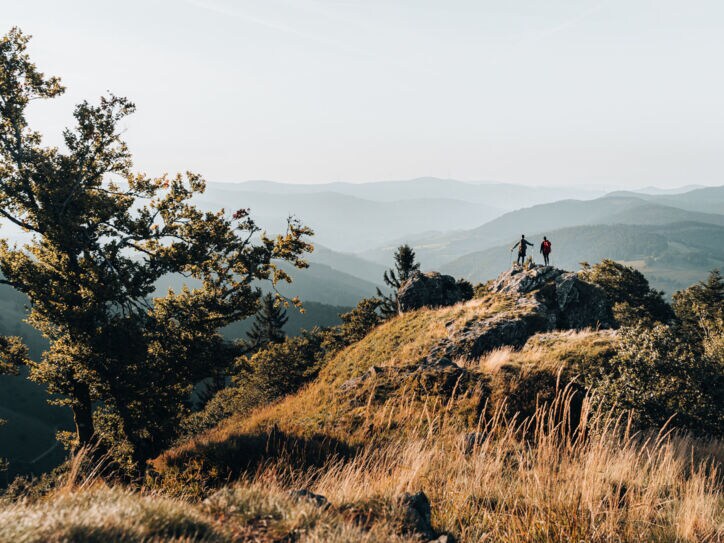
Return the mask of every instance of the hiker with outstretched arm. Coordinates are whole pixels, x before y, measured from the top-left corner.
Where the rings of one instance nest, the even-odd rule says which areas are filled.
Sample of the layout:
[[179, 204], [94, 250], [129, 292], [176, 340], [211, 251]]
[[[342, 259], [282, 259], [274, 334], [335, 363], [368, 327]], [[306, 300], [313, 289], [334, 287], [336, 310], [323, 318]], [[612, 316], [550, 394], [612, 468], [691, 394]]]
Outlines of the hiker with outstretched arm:
[[543, 240], [540, 246], [540, 252], [544, 258], [544, 262], [545, 266], [549, 266], [549, 256], [551, 252], [552, 248], [551, 242], [544, 236]]
[[518, 253], [517, 264], [522, 265], [524, 264], [527, 251], [527, 246], [533, 246], [534, 244], [527, 241], [524, 235], [522, 235], [520, 240], [511, 248], [511, 253], [518, 246]]

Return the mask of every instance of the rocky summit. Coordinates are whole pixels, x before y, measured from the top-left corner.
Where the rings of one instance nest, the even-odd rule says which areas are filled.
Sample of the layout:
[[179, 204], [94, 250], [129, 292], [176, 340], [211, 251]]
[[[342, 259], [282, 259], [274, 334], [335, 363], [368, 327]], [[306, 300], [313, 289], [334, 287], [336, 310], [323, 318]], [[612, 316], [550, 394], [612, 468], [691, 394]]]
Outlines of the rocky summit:
[[[582, 279], [578, 274], [548, 266], [536, 266], [526, 267], [516, 266], [502, 274], [488, 285], [491, 292], [509, 300], [510, 304], [506, 309], [482, 319], [475, 315], [462, 324], [448, 325], [448, 334], [431, 349], [425, 360], [429, 363], [444, 358], [459, 358], [474, 359], [498, 347], [507, 346], [520, 348], [536, 333], [557, 330], [606, 329], [614, 326], [611, 304], [603, 289]], [[436, 273], [417, 274], [401, 286], [398, 296], [401, 310], [406, 311], [423, 307], [438, 307], [452, 305], [459, 302], [461, 294], [453, 278]]]
[[583, 280], [578, 273], [566, 271], [549, 266], [538, 266], [524, 267], [516, 266], [502, 274], [492, 283], [491, 290], [516, 296], [531, 297], [544, 305], [551, 328], [564, 329], [609, 328], [615, 325], [610, 302], [604, 290], [598, 286]]

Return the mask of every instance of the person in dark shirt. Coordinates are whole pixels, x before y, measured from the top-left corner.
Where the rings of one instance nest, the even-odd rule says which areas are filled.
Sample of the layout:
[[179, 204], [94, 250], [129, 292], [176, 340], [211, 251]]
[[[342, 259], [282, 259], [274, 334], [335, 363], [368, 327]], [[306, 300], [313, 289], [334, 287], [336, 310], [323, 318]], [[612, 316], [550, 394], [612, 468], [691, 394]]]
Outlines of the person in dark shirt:
[[524, 235], [522, 235], [520, 240], [511, 248], [511, 253], [518, 246], [518, 253], [517, 264], [522, 265], [525, 261], [527, 250], [527, 246], [533, 246], [534, 244], [527, 241]]

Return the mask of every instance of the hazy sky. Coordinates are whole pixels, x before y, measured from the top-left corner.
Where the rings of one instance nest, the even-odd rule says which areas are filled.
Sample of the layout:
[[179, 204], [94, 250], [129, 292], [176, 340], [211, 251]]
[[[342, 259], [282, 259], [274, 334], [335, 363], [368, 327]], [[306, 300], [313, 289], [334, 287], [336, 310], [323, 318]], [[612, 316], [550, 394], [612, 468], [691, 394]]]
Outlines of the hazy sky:
[[54, 144], [61, 127], [69, 123], [73, 104], [85, 98], [95, 99], [107, 90], [132, 98], [139, 108], [125, 128], [138, 168], [153, 173], [191, 169], [214, 181], [265, 179], [300, 182], [359, 181], [432, 176], [542, 184], [605, 184], [627, 186], [724, 183], [724, 3], [720, 0], [494, 0], [141, 0], [0, 0], [2, 33], [15, 24], [34, 36], [31, 53], [44, 72], [61, 75], [69, 91], [62, 99], [33, 106], [32, 121]]

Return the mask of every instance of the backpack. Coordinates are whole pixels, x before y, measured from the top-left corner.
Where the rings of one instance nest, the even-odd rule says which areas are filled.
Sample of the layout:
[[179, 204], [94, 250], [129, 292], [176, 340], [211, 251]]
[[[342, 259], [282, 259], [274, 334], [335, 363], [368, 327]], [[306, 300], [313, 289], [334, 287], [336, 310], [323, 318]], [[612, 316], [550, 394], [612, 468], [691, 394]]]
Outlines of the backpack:
[[549, 254], [551, 251], [551, 243], [549, 240], [545, 240], [542, 245], [543, 245], [543, 253], [545, 254]]

